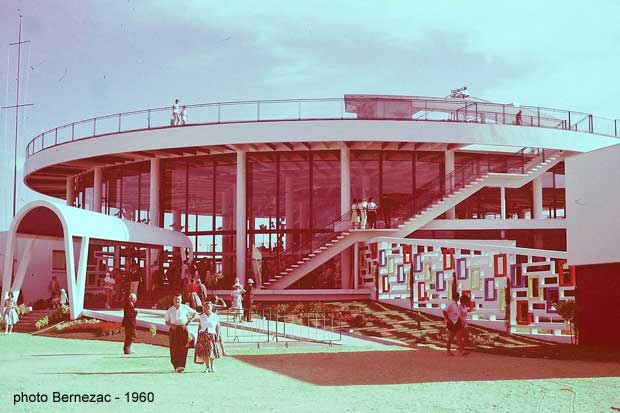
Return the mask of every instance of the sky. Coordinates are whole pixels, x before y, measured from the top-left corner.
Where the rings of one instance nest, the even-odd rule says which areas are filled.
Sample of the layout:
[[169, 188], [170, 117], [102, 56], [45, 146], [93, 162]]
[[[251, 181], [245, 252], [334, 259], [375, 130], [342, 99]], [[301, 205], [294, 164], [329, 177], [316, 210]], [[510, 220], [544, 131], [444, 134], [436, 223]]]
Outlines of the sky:
[[[594, 5], [563, 1], [473, 2], [451, 1], [255, 1], [55, 0], [1, 0], [0, 5], [0, 97], [2, 106], [15, 105], [17, 49], [9, 44], [17, 41], [20, 11], [22, 15], [22, 39], [31, 41], [22, 48], [20, 104], [33, 103], [21, 111], [18, 150], [18, 171], [22, 168], [25, 144], [39, 133], [70, 122], [103, 115], [170, 105], [176, 96], [187, 104], [243, 100], [338, 97], [351, 93], [429, 96], [446, 96], [451, 89], [466, 85], [472, 96], [496, 102], [549, 107], [620, 118], [620, 83], [616, 74], [620, 63], [620, 2], [600, 0]], [[12, 183], [15, 111], [5, 108], [0, 115], [0, 174], [8, 186]], [[0, 230], [7, 229], [12, 213], [12, 191], [0, 191]], [[18, 206], [36, 197], [21, 184], [18, 193]]]

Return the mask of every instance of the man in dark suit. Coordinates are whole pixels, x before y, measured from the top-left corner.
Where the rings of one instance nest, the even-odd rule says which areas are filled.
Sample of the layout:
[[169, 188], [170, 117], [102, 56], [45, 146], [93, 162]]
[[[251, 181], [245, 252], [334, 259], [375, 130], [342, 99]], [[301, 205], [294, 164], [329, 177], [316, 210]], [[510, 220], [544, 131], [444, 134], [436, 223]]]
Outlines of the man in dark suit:
[[136, 319], [138, 313], [134, 306], [137, 299], [137, 295], [131, 292], [128, 296], [126, 303], [124, 307], [124, 315], [122, 323], [125, 333], [124, 350], [124, 354], [132, 354], [131, 345], [135, 339], [136, 335]]

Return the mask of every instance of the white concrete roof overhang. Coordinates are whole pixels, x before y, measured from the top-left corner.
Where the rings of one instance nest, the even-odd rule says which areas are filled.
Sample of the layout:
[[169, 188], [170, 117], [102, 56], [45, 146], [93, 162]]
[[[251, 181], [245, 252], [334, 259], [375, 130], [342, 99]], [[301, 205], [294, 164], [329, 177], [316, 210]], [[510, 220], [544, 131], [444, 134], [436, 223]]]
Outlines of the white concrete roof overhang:
[[[15, 217], [12, 226], [17, 225], [16, 234], [39, 236], [64, 237], [67, 233], [75, 237], [85, 237], [110, 241], [155, 246], [171, 246], [192, 249], [193, 246], [190, 239], [183, 233], [121, 219], [111, 216], [44, 200], [38, 200], [26, 204]], [[63, 228], [58, 228], [58, 221], [54, 220], [52, 214], [56, 216]]]
[[69, 142], [38, 152], [27, 159], [24, 166], [24, 177], [49, 166], [92, 157], [139, 151], [179, 148], [204, 147], [211, 145], [227, 145], [261, 143], [346, 141], [421, 142], [459, 144], [475, 144], [517, 147], [531, 147], [557, 149], [579, 152], [586, 152], [619, 143], [617, 138], [582, 132], [534, 127], [506, 125], [437, 121], [374, 120], [296, 120], [292, 121], [270, 121], [212, 124], [201, 124], [117, 133]]
[[[21, 288], [29, 262], [33, 259], [33, 243], [40, 238], [64, 239], [67, 283], [70, 306], [70, 315], [73, 320], [81, 316], [84, 306], [89, 243], [93, 239], [109, 240], [113, 242], [134, 243], [143, 246], [174, 246], [188, 249], [188, 259], [193, 256], [193, 248], [190, 239], [182, 233], [128, 221], [102, 214], [48, 201], [40, 200], [28, 203], [20, 210], [13, 220], [8, 233], [3, 272], [2, 297], [11, 291], [17, 296]], [[14, 273], [14, 261], [18, 235], [27, 238], [26, 246], [18, 260], [18, 269]], [[75, 257], [74, 246], [75, 238], [79, 238], [80, 244], [79, 259]]]

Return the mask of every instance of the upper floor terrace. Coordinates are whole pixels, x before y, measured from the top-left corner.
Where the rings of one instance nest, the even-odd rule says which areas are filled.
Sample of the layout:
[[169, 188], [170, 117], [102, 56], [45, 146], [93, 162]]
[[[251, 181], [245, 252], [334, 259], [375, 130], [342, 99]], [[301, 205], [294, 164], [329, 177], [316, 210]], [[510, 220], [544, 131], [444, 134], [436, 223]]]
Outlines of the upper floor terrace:
[[[540, 107], [493, 103], [479, 100], [377, 95], [345, 95], [344, 98], [267, 100], [210, 103], [186, 105], [189, 120], [183, 125], [175, 125], [172, 121], [172, 107], [161, 107], [102, 116], [74, 122], [51, 129], [32, 138], [26, 146], [26, 158], [38, 153], [61, 145], [80, 140], [129, 132], [188, 126], [239, 123], [256, 123], [290, 121], [337, 120], [440, 122], [514, 126], [568, 131], [592, 135], [581, 139], [588, 139], [589, 145], [584, 143], [584, 149], [589, 150], [613, 144], [617, 141], [603, 138], [619, 138], [619, 120], [586, 113]], [[564, 148], [579, 151], [581, 148]]]

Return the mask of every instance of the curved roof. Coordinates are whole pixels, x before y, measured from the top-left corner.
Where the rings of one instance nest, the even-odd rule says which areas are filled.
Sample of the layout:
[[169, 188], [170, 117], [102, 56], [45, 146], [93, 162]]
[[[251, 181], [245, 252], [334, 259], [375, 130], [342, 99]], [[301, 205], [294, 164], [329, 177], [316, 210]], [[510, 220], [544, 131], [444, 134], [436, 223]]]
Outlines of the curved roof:
[[339, 99], [307, 99], [279, 101], [229, 102], [200, 105], [188, 105], [190, 124], [170, 127], [170, 108], [159, 108], [95, 118], [59, 127], [38, 136], [29, 143], [24, 168], [24, 182], [33, 189], [52, 196], [64, 197], [66, 177], [80, 174], [99, 166], [105, 167], [158, 158], [180, 157], [241, 151], [297, 151], [337, 149], [344, 145], [354, 149], [377, 149], [398, 150], [438, 150], [453, 149], [472, 144], [502, 146], [514, 148], [533, 147], [585, 152], [619, 143], [617, 136], [617, 121], [581, 113], [469, 100], [371, 95], [347, 95]]
[[145, 245], [162, 246], [170, 246], [193, 249], [192, 241], [183, 233], [129, 221], [115, 217], [44, 200], [37, 200], [24, 205], [16, 216], [11, 227], [11, 232], [17, 225], [16, 232], [20, 234], [29, 234], [35, 236], [41, 236], [64, 237], [68, 235], [73, 236]]

